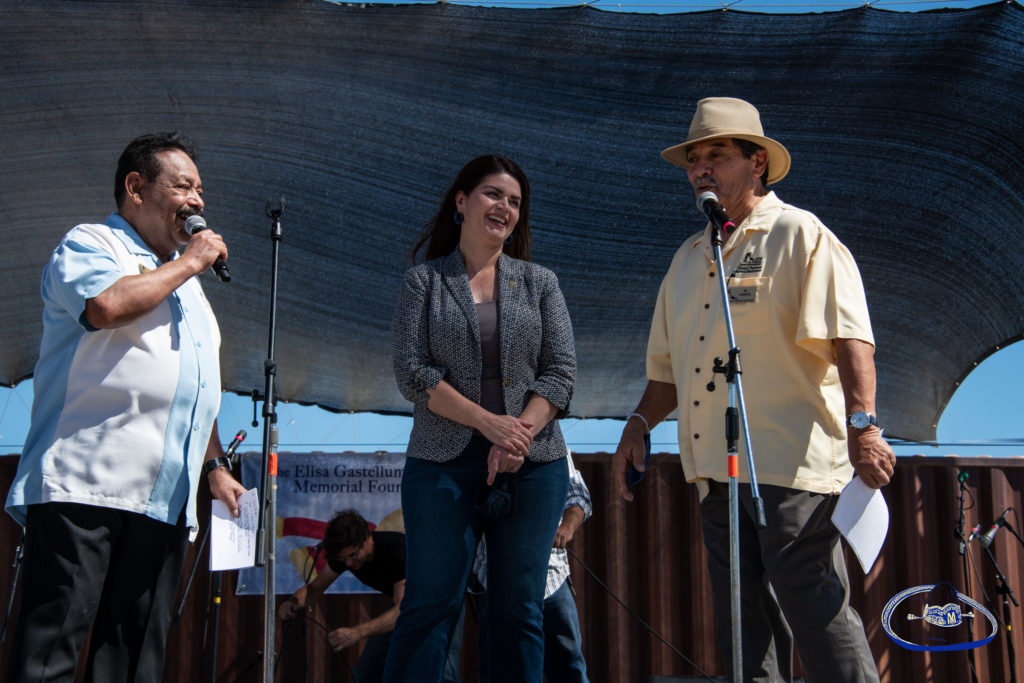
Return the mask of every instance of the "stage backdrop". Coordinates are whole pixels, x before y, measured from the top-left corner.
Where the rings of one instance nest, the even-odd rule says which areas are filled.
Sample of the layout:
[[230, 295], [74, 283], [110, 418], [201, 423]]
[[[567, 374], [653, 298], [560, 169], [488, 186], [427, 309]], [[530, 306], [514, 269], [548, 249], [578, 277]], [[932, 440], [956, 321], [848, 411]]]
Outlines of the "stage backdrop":
[[40, 329], [39, 271], [62, 234], [77, 222], [103, 220], [111, 210], [115, 158], [132, 137], [155, 130], [181, 130], [198, 140], [209, 225], [227, 239], [233, 283], [205, 282], [224, 331], [224, 387], [244, 393], [263, 386], [271, 249], [267, 200], [286, 197], [280, 248], [277, 387], [283, 400], [316, 403], [335, 410], [410, 412], [391, 379], [390, 316], [410, 247], [459, 167], [477, 154], [494, 152], [515, 158], [531, 178], [534, 259], [557, 272], [573, 319], [580, 363], [572, 414], [619, 417], [631, 411], [644, 385], [644, 348], [658, 285], [678, 244], [703, 226], [682, 171], [659, 158], [659, 151], [683, 140], [698, 98], [733, 95], [757, 103], [767, 132], [792, 151], [793, 170], [776, 188], [784, 200], [813, 211], [849, 246], [862, 269], [878, 345], [879, 409], [890, 436], [929, 440], [956, 383], [990, 352], [1021, 337], [1024, 326], [1024, 191], [1024, 13], [1015, 1], [953, 12], [902, 13], [864, 8], [824, 14], [774, 15], [727, 11], [666, 15], [615, 13], [581, 7], [530, 10], [434, 5], [337, 4], [312, 0], [201, 1], [37, 0], [0, 6], [0, 85], [4, 106], [0, 134], [4, 152], [0, 337], [0, 383], [14, 384], [32, 373]]
[[[592, 494], [594, 511], [569, 546], [577, 559], [570, 560], [588, 670], [593, 683], [653, 683], [649, 677], [698, 674], [611, 597], [610, 592], [700, 668], [718, 676], [725, 670], [714, 641], [714, 617], [695, 486], [685, 485], [677, 455], [655, 454], [644, 482], [634, 490], [637, 499], [629, 505], [617, 496], [608, 454], [580, 454], [573, 457]], [[898, 459], [894, 481], [883, 490], [891, 513], [890, 528], [880, 557], [866, 576], [853, 556], [848, 556], [852, 601], [862, 618], [883, 683], [970, 683], [967, 652], [916, 652], [900, 648], [884, 633], [880, 617], [884, 606], [897, 593], [919, 585], [948, 582], [972, 596], [1001, 618], [1003, 610], [992, 563], [974, 539], [969, 545], [969, 579], [965, 580], [956, 537], [960, 494], [964, 493], [964, 529], [989, 526], [1006, 507], [1024, 510], [1024, 458], [906, 458]], [[212, 640], [217, 639], [217, 682], [259, 683], [263, 609], [262, 596], [234, 594], [232, 572], [206, 572], [206, 549], [196, 559], [194, 545], [186, 566], [198, 568], [193, 582], [183, 575], [184, 612], [169, 641], [164, 681], [207, 681]], [[278, 653], [283, 653], [275, 682], [335, 683], [346, 680], [360, 649], [332, 653], [320, 624], [332, 629], [365, 621], [388, 609], [389, 599], [378, 594], [331, 595], [320, 601], [307, 619], [278, 623]], [[1019, 668], [1024, 647], [1020, 608], [1010, 606], [1011, 632], [974, 651], [979, 682], [1010, 681], [1009, 641], [1013, 642]], [[1018, 597], [1023, 593], [1024, 547], [1004, 528], [992, 544], [993, 555]], [[21, 531], [9, 516], [0, 514], [0, 591], [11, 585], [13, 555]], [[467, 618], [461, 665], [464, 683], [476, 683], [476, 622], [472, 612]], [[0, 457], [0, 496], [5, 496], [18, 461]], [[0, 672], [5, 670], [12, 636], [0, 644]], [[211, 590], [223, 584], [223, 600], [211, 600]], [[374, 467], [376, 456], [364, 455], [360, 467]], [[208, 487], [199, 486], [203, 504], [208, 506]], [[337, 494], [336, 507], [348, 504], [343, 494]], [[1018, 531], [1022, 525], [1012, 513], [1008, 518]], [[961, 490], [958, 475], [968, 475]]]
[[[280, 453], [278, 464], [277, 500], [275, 593], [288, 596], [305, 583], [309, 583], [326, 564], [326, 558], [318, 548], [328, 521], [338, 511], [355, 508], [376, 530], [404, 532], [400, 495], [400, 488], [405, 459], [404, 454], [382, 454], [377, 456], [365, 454]], [[237, 594], [262, 594], [265, 586], [265, 572], [262, 567], [239, 570]], [[242, 482], [248, 489], [259, 488], [262, 457], [248, 453], [242, 460]], [[347, 570], [327, 589], [329, 593], [375, 593]]]

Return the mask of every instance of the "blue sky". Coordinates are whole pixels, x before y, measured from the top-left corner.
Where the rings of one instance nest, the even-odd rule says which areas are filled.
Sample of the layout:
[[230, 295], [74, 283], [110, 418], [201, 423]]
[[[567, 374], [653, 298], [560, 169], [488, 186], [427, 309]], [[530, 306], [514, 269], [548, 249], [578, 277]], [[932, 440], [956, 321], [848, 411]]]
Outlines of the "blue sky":
[[[897, 454], [1024, 456], [1024, 421], [1020, 418], [1024, 403], [1024, 341], [997, 352], [979, 365], [958, 389], [938, 425], [939, 446], [910, 445], [897, 447]], [[315, 407], [278, 403], [279, 447], [281, 451], [316, 451], [403, 452], [411, 425], [411, 418], [361, 413], [337, 414]], [[12, 389], [0, 388], [0, 454], [19, 453], [27, 431], [32, 393], [31, 380]], [[563, 420], [562, 427], [570, 447], [577, 452], [610, 452], [614, 450], [623, 424], [618, 420]], [[221, 439], [226, 445], [240, 428], [248, 432], [243, 451], [261, 451], [263, 425], [252, 427], [253, 406], [250, 398], [225, 393], [219, 419]], [[678, 452], [674, 422], [656, 426], [652, 440], [656, 451]]]
[[[1024, 422], [1020, 415], [1024, 400], [1024, 341], [1000, 351], [982, 362], [959, 388], [938, 424], [939, 446], [898, 446], [898, 455], [1024, 455]], [[282, 403], [277, 407], [281, 451], [403, 451], [412, 421], [408, 418], [367, 414], [336, 414], [317, 408]], [[707, 0], [599, 0], [587, 4], [607, 11], [662, 12], [701, 11], [727, 7], [746, 11], [793, 13], [835, 11], [866, 5], [894, 11], [919, 11], [944, 7], [972, 7], [987, 3], [977, 0], [932, 1], [928, 0], [883, 0], [876, 2], [841, 2], [814, 3], [796, 0], [738, 0], [730, 3]], [[0, 388], [0, 454], [19, 453], [27, 431], [33, 384], [29, 380], [12, 389]], [[571, 448], [580, 452], [614, 451], [622, 425], [619, 420], [565, 420], [562, 427]], [[262, 426], [251, 427], [253, 410], [250, 398], [225, 394], [219, 420], [221, 438], [226, 444], [240, 428], [249, 431], [243, 451], [261, 450]], [[652, 438], [656, 451], [678, 452], [674, 422], [657, 427]], [[458, 3], [513, 7], [551, 7], [585, 3], [506, 1]]]

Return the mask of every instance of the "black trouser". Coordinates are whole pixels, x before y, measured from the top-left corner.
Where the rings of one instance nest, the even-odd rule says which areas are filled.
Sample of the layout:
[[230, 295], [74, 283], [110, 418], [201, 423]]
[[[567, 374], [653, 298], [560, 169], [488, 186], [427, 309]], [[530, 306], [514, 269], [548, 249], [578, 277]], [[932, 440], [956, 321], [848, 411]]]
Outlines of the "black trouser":
[[[767, 485], [759, 486], [767, 517], [767, 529], [758, 530], [754, 524], [750, 485], [740, 484], [739, 493], [743, 681], [775, 683], [792, 680], [792, 650], [794, 638], [808, 683], [878, 683], [878, 674], [858, 615], [849, 604], [849, 584], [838, 531], [830, 520], [838, 497]], [[713, 590], [717, 637], [729, 674], [732, 667], [731, 646], [728, 484], [710, 481], [710, 492], [701, 502], [702, 526]]]
[[107, 683], [160, 681], [163, 675], [166, 640], [183, 565], [188, 533], [183, 514], [174, 526], [132, 512], [72, 503], [45, 503], [28, 507], [21, 606], [12, 647], [7, 680], [11, 683], [36, 683], [74, 680], [80, 650], [93, 626], [86, 680]]

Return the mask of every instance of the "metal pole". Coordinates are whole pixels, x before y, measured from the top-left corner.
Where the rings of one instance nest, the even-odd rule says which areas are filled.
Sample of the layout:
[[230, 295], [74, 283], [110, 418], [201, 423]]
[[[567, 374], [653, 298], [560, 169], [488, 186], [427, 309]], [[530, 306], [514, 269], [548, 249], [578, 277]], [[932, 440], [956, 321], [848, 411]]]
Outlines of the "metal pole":
[[729, 299], [722, 248], [723, 243], [721, 229], [713, 224], [712, 241], [729, 345], [729, 361], [725, 364], [721, 358], [716, 358], [709, 390], [714, 388], [714, 373], [725, 374], [729, 387], [729, 406], [726, 411], [725, 422], [729, 480], [730, 566], [730, 603], [732, 654], [732, 683], [741, 683], [743, 678], [741, 596], [740, 585], [739, 507], [739, 471], [738, 444], [740, 432], [743, 434], [754, 509], [755, 523], [759, 529], [766, 526], [763, 502], [759, 493], [741, 378], [740, 351], [736, 344]]
[[255, 565], [264, 567], [264, 610], [263, 683], [273, 683], [273, 663], [275, 652], [275, 604], [276, 600], [275, 585], [276, 564], [275, 559], [278, 438], [276, 407], [276, 396], [274, 384], [276, 375], [275, 340], [279, 250], [281, 239], [280, 216], [284, 209], [284, 198], [277, 203], [268, 202], [266, 213], [272, 221], [271, 239], [272, 246], [271, 299], [267, 361], [265, 365], [263, 452], [260, 493], [261, 497], [261, 509], [257, 532]]

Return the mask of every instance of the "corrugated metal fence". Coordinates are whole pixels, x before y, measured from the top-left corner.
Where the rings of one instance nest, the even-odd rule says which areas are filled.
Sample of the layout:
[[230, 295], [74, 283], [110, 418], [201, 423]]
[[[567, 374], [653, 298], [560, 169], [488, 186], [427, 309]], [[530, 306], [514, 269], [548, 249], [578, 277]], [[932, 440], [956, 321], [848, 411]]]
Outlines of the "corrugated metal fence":
[[[650, 676], [694, 676], [699, 672], [661, 643], [609, 595], [609, 590], [695, 664], [713, 676], [724, 671], [714, 642], [712, 606], [695, 489], [685, 484], [675, 455], [655, 455], [651, 471], [631, 505], [615, 496], [607, 454], [573, 456], [593, 494], [594, 514], [569, 548], [608, 588], [571, 560], [587, 661], [593, 683], [646, 681]], [[853, 557], [848, 558], [854, 604], [863, 618], [883, 683], [922, 681], [957, 683], [971, 681], [966, 651], [929, 653], [905, 650], [889, 639], [881, 625], [881, 611], [892, 596], [907, 588], [946, 581], [964, 591], [963, 570], [954, 531], [959, 514], [959, 474], [967, 472], [966, 528], [990, 525], [1005, 508], [1023, 509], [1024, 458], [913, 458], [899, 458], [895, 481], [884, 491], [891, 513], [890, 529], [882, 554], [867, 577]], [[217, 675], [211, 680], [209, 664], [211, 577], [203, 557], [192, 583], [180, 621], [169, 641], [165, 681], [258, 682], [262, 639], [262, 599], [233, 596], [234, 572], [212, 576], [225, 586], [217, 624]], [[321, 624], [335, 627], [374, 616], [387, 606], [381, 596], [329, 596], [308, 620], [278, 627], [279, 642], [285, 641], [277, 681], [349, 681], [348, 667], [356, 660], [357, 649], [336, 654], [328, 649]], [[991, 562], [974, 541], [970, 546], [974, 569], [970, 595], [1002, 619], [1003, 612]], [[1011, 532], [998, 534], [992, 552], [1015, 593], [1024, 595], [1024, 549]], [[974, 650], [979, 681], [1010, 681], [1006, 635], [1001, 631], [991, 643]], [[19, 529], [5, 514], [0, 522], [0, 585], [5, 605]], [[476, 628], [472, 614], [467, 618], [462, 660], [464, 683], [475, 682]], [[1009, 613], [1019, 670], [1024, 656], [1021, 609], [1010, 604]], [[17, 458], [0, 457], [0, 490], [6, 495]], [[5, 670], [10, 642], [0, 643], [0, 671]], [[1017, 516], [1008, 519], [1020, 531]], [[975, 632], [987, 628], [982, 620]]]

